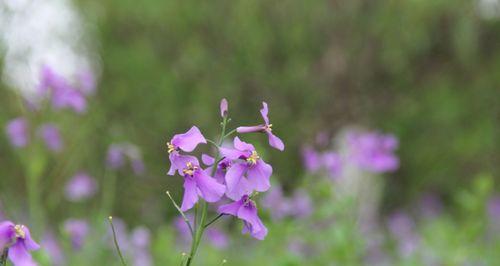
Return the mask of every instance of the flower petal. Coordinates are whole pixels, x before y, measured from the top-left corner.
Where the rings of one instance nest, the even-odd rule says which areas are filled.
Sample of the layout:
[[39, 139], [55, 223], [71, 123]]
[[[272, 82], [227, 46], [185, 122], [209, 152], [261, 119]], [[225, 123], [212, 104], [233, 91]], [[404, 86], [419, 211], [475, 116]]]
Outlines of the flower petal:
[[263, 107], [260, 111], [263, 119], [264, 119], [266, 125], [267, 125], [271, 124], [269, 123], [268, 112], [268, 107], [266, 102], [262, 102]]
[[201, 197], [208, 202], [215, 202], [219, 200], [224, 194], [225, 190], [225, 186], [219, 183], [213, 178], [208, 175], [203, 171], [199, 170], [201, 171], [196, 171], [194, 178], [198, 188], [201, 194]]
[[192, 208], [196, 203], [198, 201], [198, 197], [196, 183], [192, 178], [187, 177], [184, 181], [184, 194], [181, 209], [183, 212], [188, 210]]
[[25, 226], [24, 225], [23, 231], [25, 232], [25, 236], [24, 243], [26, 248], [30, 251], [37, 250], [40, 248], [39, 244], [34, 241], [31, 237], [31, 234], [29, 229]]
[[14, 228], [15, 225], [11, 222], [9, 221], [5, 221], [0, 223], [0, 250], [3, 250], [5, 246], [11, 242], [15, 235]]
[[242, 206], [243, 205], [243, 201], [241, 200], [239, 200], [232, 203], [227, 204], [219, 206], [218, 211], [221, 214], [227, 214], [235, 216], [237, 216], [237, 214], [239, 210]]
[[234, 160], [236, 160], [240, 158], [241, 157], [246, 157], [248, 156], [248, 152], [240, 151], [236, 149], [229, 148], [225, 148], [221, 147], [219, 150], [222, 156], [229, 159]]
[[220, 113], [221, 117], [225, 117], [223, 116], [227, 115], [228, 109], [228, 103], [226, 99], [224, 98], [223, 98], [220, 103]]
[[281, 139], [276, 136], [270, 131], [267, 131], [266, 129], [266, 133], [268, 136], [269, 145], [281, 151], [285, 150], [284, 149], [284, 144]]
[[28, 251], [25, 246], [23, 241], [17, 241], [16, 243], [9, 248], [8, 257], [12, 262], [15, 266], [35, 266], [37, 265], [33, 260], [30, 253]]
[[233, 143], [234, 147], [238, 150], [243, 151], [254, 151], [255, 149], [253, 145], [242, 141], [237, 137], [235, 137]]
[[271, 166], [262, 160], [258, 160], [255, 165], [248, 168], [247, 174], [248, 180], [253, 189], [257, 191], [262, 192], [267, 191], [270, 187], [270, 182], [269, 180], [273, 170]]
[[239, 181], [234, 187], [232, 190], [227, 190], [226, 192], [226, 196], [232, 200], [236, 200], [241, 199], [242, 196], [250, 194], [254, 191], [252, 187], [249, 183], [246, 177], [241, 177]]
[[181, 134], [174, 135], [171, 142], [175, 147], [177, 147], [186, 152], [190, 152], [194, 150], [198, 144], [202, 143], [206, 144], [207, 142], [203, 135], [201, 133], [199, 129], [195, 126], [193, 126], [190, 130], [185, 133]]
[[236, 131], [239, 133], [246, 133], [259, 132], [264, 130], [264, 126], [260, 125], [256, 126], [242, 126], [237, 128]]
[[236, 163], [238, 164], [235, 164], [227, 170], [225, 178], [228, 191], [234, 190], [236, 186], [240, 181], [244, 173], [247, 168], [246, 164], [240, 163]]
[[199, 165], [199, 162], [197, 158], [193, 156], [187, 155], [181, 155], [177, 153], [171, 153], [169, 157], [171, 163], [171, 167], [169, 170], [168, 174], [170, 175], [174, 175], [176, 170], [177, 171], [179, 172], [179, 175], [183, 175], [182, 173], [182, 169], [186, 168], [187, 163], [191, 163], [194, 165]]
[[240, 208], [238, 212], [237, 217], [245, 221], [246, 230], [249, 230], [252, 237], [262, 240], [267, 234], [267, 228], [264, 226], [257, 213], [257, 208], [251, 203]]
[[215, 163], [215, 159], [212, 157], [206, 154], [202, 154], [201, 159], [202, 157], [202, 161], [205, 165], [209, 166], [214, 164]]

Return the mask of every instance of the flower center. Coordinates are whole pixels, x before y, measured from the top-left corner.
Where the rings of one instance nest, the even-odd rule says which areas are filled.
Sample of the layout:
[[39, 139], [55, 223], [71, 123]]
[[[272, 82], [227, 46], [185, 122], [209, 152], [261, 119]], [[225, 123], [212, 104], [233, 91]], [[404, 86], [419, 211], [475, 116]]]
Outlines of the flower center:
[[258, 159], [259, 161], [260, 157], [256, 151], [254, 149], [251, 154], [246, 160], [249, 164], [253, 165], [257, 164], [256, 163]]
[[194, 165], [190, 162], [188, 162], [185, 169], [183, 169], [183, 173], [186, 175], [192, 176], [195, 173], [193, 172], [199, 168], [195, 165]]
[[14, 226], [15, 234], [16, 238], [20, 238], [25, 239], [26, 235], [25, 231], [24, 230], [24, 226], [22, 225], [16, 225]]
[[168, 153], [170, 154], [171, 153], [176, 150], [175, 146], [169, 142], [167, 142]]
[[271, 124], [266, 125], [264, 126], [264, 130], [267, 131], [271, 132], [272, 130], [272, 126], [274, 125]]

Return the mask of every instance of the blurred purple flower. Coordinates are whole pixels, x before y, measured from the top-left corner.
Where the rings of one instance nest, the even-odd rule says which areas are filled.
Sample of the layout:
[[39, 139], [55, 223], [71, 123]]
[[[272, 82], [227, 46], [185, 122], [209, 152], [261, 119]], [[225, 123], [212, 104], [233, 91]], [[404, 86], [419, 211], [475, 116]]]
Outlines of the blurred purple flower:
[[500, 225], [500, 195], [494, 195], [494, 196], [490, 198], [487, 204], [487, 210], [490, 222], [495, 225]]
[[236, 200], [240, 199], [245, 194], [251, 193], [254, 190], [261, 192], [267, 191], [271, 186], [269, 180], [273, 170], [272, 167], [260, 158], [253, 145], [242, 141], [236, 136], [233, 143], [235, 149], [220, 147], [220, 152], [225, 158], [233, 160], [232, 166], [227, 171], [225, 177], [227, 189], [225, 194], [231, 199]]
[[133, 172], [137, 175], [144, 173], [145, 169], [144, 163], [141, 158], [136, 158], [131, 161], [131, 163]]
[[93, 196], [97, 191], [98, 186], [96, 181], [91, 177], [87, 174], [81, 171], [71, 178], [67, 183], [65, 187], [65, 194], [66, 198], [70, 201], [76, 202], [84, 200], [89, 198]]
[[290, 200], [291, 204], [290, 202], [291, 209], [290, 207], [290, 212], [292, 216], [300, 219], [301, 218], [305, 218], [310, 216], [313, 210], [313, 205], [310, 197], [308, 193], [304, 190], [300, 189], [295, 191], [291, 199]]
[[221, 230], [215, 227], [209, 227], [206, 231], [206, 237], [209, 243], [214, 247], [218, 249], [224, 249], [228, 247], [229, 240], [228, 239], [227, 235]]
[[277, 221], [282, 219], [289, 215], [291, 208], [289, 200], [284, 197], [283, 192], [281, 186], [277, 185], [271, 188], [264, 196], [261, 201], [261, 206], [269, 211], [272, 219]]
[[[178, 242], [182, 247], [187, 248], [191, 239], [191, 234], [189, 228], [185, 222], [182, 216], [179, 216], [173, 219], [173, 226], [177, 232], [178, 240]], [[192, 225], [194, 221], [194, 216], [190, 213], [189, 213], [185, 215], [187, 216], [186, 217]]]
[[79, 82], [79, 89], [86, 95], [92, 95], [95, 93], [96, 87], [96, 83], [95, 76], [92, 72], [88, 70], [84, 70], [77, 73], [77, 77]]
[[42, 249], [46, 251], [50, 258], [52, 265], [57, 266], [65, 265], [64, 253], [55, 236], [51, 231], [46, 231], [41, 241], [41, 243]]
[[73, 249], [78, 250], [82, 248], [85, 242], [85, 240], [90, 230], [88, 223], [84, 220], [74, 219], [69, 219], [64, 222], [63, 228], [65, 233], [69, 236]]
[[347, 140], [349, 147], [349, 159], [358, 164], [362, 168], [368, 171], [379, 173], [395, 171], [399, 166], [399, 159], [394, 153], [398, 146], [398, 140], [392, 135], [385, 135], [373, 132], [368, 133], [354, 132], [349, 132], [347, 136]]
[[110, 145], [109, 150], [108, 148], [106, 163], [109, 168], [116, 170], [122, 168], [125, 164], [125, 160], [129, 159], [134, 174], [139, 175], [143, 174], [145, 171], [145, 167], [140, 150], [137, 146], [130, 143], [125, 142], [123, 143], [117, 143]]
[[224, 98], [223, 98], [220, 103], [220, 114], [223, 119], [226, 115], [227, 117], [228, 107], [228, 103], [226, 99]]
[[16, 225], [9, 221], [0, 222], [0, 251], [4, 250], [4, 248], [8, 247], [8, 259], [16, 266], [35, 266], [36, 264], [32, 257], [30, 253], [32, 251], [37, 250], [41, 247], [31, 238], [30, 230], [26, 226], [22, 225]]
[[390, 232], [398, 243], [399, 252], [403, 257], [407, 257], [413, 254], [417, 250], [420, 241], [418, 236], [415, 230], [415, 224], [410, 216], [403, 212], [397, 212], [389, 216], [388, 223], [388, 228]]
[[[125, 253], [129, 253], [131, 250], [132, 244], [130, 241], [128, 234], [127, 224], [122, 219], [115, 217], [113, 217], [113, 225], [115, 229], [116, 237], [117, 240], [120, 246], [120, 249]], [[115, 248], [112, 229], [108, 227], [107, 238], [109, 247], [114, 249]]]
[[185, 152], [192, 152], [198, 145], [202, 143], [206, 144], [207, 142], [204, 137], [196, 126], [192, 126], [186, 133], [174, 135], [170, 142], [167, 142], [167, 147], [169, 155], [169, 159], [171, 163], [171, 166], [168, 172], [168, 175], [174, 175], [177, 170], [179, 175], [183, 175], [182, 170], [185, 166], [185, 162], [189, 159], [184, 155], [182, 155], [178, 152], [181, 150]]
[[244, 195], [241, 199], [232, 203], [220, 206], [217, 211], [221, 214], [226, 214], [235, 216], [242, 220], [244, 224], [243, 228], [242, 233], [250, 233], [251, 236], [259, 240], [263, 240], [267, 235], [268, 231], [258, 216], [256, 205], [254, 201], [250, 199], [249, 195]]
[[335, 153], [336, 152], [328, 151], [330, 152], [325, 152], [322, 156], [322, 162], [328, 173], [331, 178], [336, 178], [340, 176], [342, 169], [342, 160], [339, 154]]
[[29, 126], [27, 120], [24, 118], [20, 117], [11, 120], [7, 123], [6, 128], [6, 133], [9, 140], [11, 144], [15, 147], [21, 148], [27, 146], [29, 142]]
[[314, 173], [316, 172], [320, 169], [322, 165], [322, 161], [318, 152], [311, 147], [307, 146], [302, 149], [302, 160], [305, 167], [308, 172]]
[[52, 151], [57, 152], [61, 151], [63, 148], [63, 143], [59, 130], [56, 125], [49, 123], [45, 123], [47, 124], [44, 124], [39, 128], [38, 133], [40, 137], [45, 143], [48, 149]]
[[281, 151], [283, 151], [285, 147], [283, 141], [272, 133], [272, 125], [269, 120], [268, 115], [268, 106], [266, 102], [263, 102], [263, 107], [260, 111], [262, 117], [264, 121], [264, 124], [259, 125], [255, 126], [248, 126], [238, 127], [237, 130], [238, 133], [265, 132], [264, 133], [268, 135], [268, 139], [269, 143], [270, 146], [277, 149]]
[[149, 249], [150, 248], [151, 236], [150, 230], [143, 226], [141, 226], [134, 229], [131, 234], [130, 239], [131, 244], [133, 248], [132, 248], [134, 263], [133, 265], [138, 266], [148, 266], [152, 265], [152, 258]]
[[108, 167], [112, 169], [118, 169], [124, 166], [125, 161], [123, 147], [117, 144], [111, 144], [109, 148], [107, 154], [107, 158], [106, 162]]

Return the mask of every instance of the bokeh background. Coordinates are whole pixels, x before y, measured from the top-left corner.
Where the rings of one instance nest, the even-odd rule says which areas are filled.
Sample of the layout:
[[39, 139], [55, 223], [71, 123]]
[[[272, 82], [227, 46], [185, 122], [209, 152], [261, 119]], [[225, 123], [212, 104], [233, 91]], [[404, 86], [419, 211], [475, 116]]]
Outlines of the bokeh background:
[[[487, 250], [490, 243], [481, 236], [488, 226], [487, 205], [498, 192], [500, 169], [500, 2], [495, 0], [347, 1], [326, 0], [310, 1], [156, 1], [101, 0], [69, 1], [2, 0], [0, 6], [0, 55], [4, 80], [0, 84], [0, 124], [6, 125], [16, 117], [26, 117], [32, 126], [50, 122], [58, 125], [65, 147], [55, 154], [47, 152], [31, 130], [33, 144], [23, 148], [13, 147], [7, 135], [0, 138], [0, 199], [6, 218], [35, 226], [39, 237], [48, 227], [55, 231], [70, 217], [88, 218], [97, 224], [111, 213], [121, 218], [130, 228], [145, 224], [156, 238], [171, 231], [168, 226], [177, 214], [164, 193], [168, 188], [179, 201], [182, 194], [182, 178], [166, 176], [169, 165], [165, 144], [173, 134], [184, 132], [196, 124], [208, 138], [216, 139], [219, 128], [219, 100], [228, 99], [233, 126], [260, 121], [259, 111], [262, 101], [268, 102], [274, 131], [286, 144], [285, 153], [267, 149], [262, 137], [248, 138], [259, 141], [266, 159], [274, 168], [273, 182], [281, 184], [287, 196], [319, 176], [309, 174], [302, 161], [301, 152], [306, 145], [313, 145], [320, 133], [336, 140], [348, 127], [393, 134], [399, 141], [399, 169], [383, 174], [381, 196], [377, 211], [381, 217], [402, 209], [409, 209], [425, 195], [431, 194], [441, 201], [445, 223], [428, 230], [453, 235], [454, 230], [473, 230], [467, 237], [443, 241], [451, 251], [446, 265], [492, 265], [498, 257], [485, 261], [458, 256], [470, 240], [488, 243], [477, 246], [478, 250]], [[86, 112], [29, 107], [42, 79], [42, 66], [49, 66], [70, 80], [83, 71], [89, 72], [96, 91], [86, 95]], [[129, 167], [113, 172], [106, 163], [109, 146], [117, 143], [133, 143], [136, 158], [142, 159], [145, 169], [138, 175]], [[99, 188], [95, 198], [75, 204], [64, 199], [64, 188], [70, 178], [82, 171], [93, 177]], [[344, 246], [341, 252], [327, 252], [323, 261], [314, 261], [318, 265], [360, 265], [366, 256], [361, 241]], [[272, 244], [251, 243], [247, 256], [255, 256], [264, 265], [293, 265], [302, 259], [280, 253], [287, 260], [278, 261], [262, 250]], [[270, 230], [270, 243], [279, 243], [300, 230], [281, 231], [277, 225], [274, 233]], [[164, 237], [153, 249], [164, 250], [173, 246], [174, 238]], [[308, 192], [321, 203], [323, 194], [313, 189]], [[154, 254], [155, 265], [171, 265]], [[33, 211], [33, 197], [38, 197], [37, 207], [44, 211]], [[337, 238], [324, 238], [311, 240], [320, 244]], [[111, 180], [114, 192], [103, 190]], [[409, 265], [430, 265], [414, 259]], [[346, 236], [356, 229], [344, 228]], [[294, 221], [305, 228], [310, 223]], [[230, 238], [245, 238], [236, 232]], [[396, 259], [388, 264], [402, 265]]]

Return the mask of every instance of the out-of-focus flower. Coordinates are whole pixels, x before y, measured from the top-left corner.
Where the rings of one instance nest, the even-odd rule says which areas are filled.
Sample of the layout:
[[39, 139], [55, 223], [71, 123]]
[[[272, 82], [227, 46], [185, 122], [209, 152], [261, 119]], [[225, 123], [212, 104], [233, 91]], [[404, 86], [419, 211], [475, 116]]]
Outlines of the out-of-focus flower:
[[223, 119], [226, 115], [227, 117], [228, 109], [228, 103], [226, 99], [224, 98], [223, 98], [220, 103], [220, 114]]
[[402, 212], [397, 212], [389, 216], [388, 223], [388, 228], [393, 237], [397, 241], [400, 254], [404, 257], [408, 257], [416, 252], [420, 241], [419, 237], [415, 231], [415, 224], [413, 220], [406, 213]]
[[175, 161], [176, 164], [182, 163], [183, 166], [179, 165], [176, 166], [177, 169], [181, 170], [184, 177], [184, 194], [181, 209], [182, 211], [186, 211], [192, 208], [198, 201], [199, 196], [208, 202], [217, 202], [223, 195], [225, 190], [225, 186], [219, 183], [212, 177], [207, 174], [199, 165], [197, 158], [192, 156], [184, 156]]
[[399, 166], [399, 159], [394, 153], [398, 146], [398, 140], [392, 135], [385, 135], [373, 132], [369, 133], [355, 132], [348, 132], [347, 138], [347, 142], [349, 146], [349, 154], [348, 158], [365, 170], [379, 173], [395, 171]]
[[265, 132], [268, 136], [268, 140], [270, 146], [277, 149], [281, 151], [283, 151], [285, 147], [283, 141], [272, 133], [272, 125], [269, 120], [268, 115], [268, 107], [266, 102], [263, 102], [263, 107], [260, 111], [262, 117], [264, 121], [264, 124], [259, 125], [255, 126], [248, 126], [238, 127], [237, 130], [238, 133]]
[[52, 265], [58, 266], [65, 265], [64, 253], [57, 239], [54, 234], [50, 231], [47, 231], [44, 235], [41, 241], [41, 245], [42, 249], [46, 251], [50, 258]]
[[[127, 225], [125, 221], [119, 218], [115, 217], [113, 217], [113, 225], [115, 230], [116, 238], [119, 244], [121, 251], [125, 253], [130, 253], [131, 251], [132, 246], [131, 239], [129, 238]], [[115, 248], [112, 229], [108, 226], [108, 230], [106, 238], [107, 238], [109, 247], [113, 249]]]
[[168, 172], [169, 175], [174, 175], [176, 171], [179, 171], [180, 176], [184, 174], [181, 171], [185, 165], [185, 161], [188, 159], [183, 155], [179, 154], [179, 150], [186, 152], [192, 152], [198, 145], [202, 143], [206, 144], [207, 142], [204, 137], [196, 126], [192, 126], [190, 130], [185, 133], [181, 134], [177, 134], [172, 138], [170, 142], [167, 142], [167, 146], [169, 155], [169, 159], [171, 163], [171, 166]]
[[[188, 247], [191, 236], [190, 230], [183, 218], [182, 216], [179, 216], [173, 219], [173, 226], [177, 232], [178, 240], [179, 244], [183, 247]], [[191, 224], [193, 224], [194, 220], [194, 216], [190, 213], [186, 214], [186, 217]]]
[[291, 210], [292, 206], [290, 206], [290, 201], [284, 197], [282, 189], [280, 185], [275, 185], [264, 195], [261, 201], [261, 206], [269, 211], [270, 215], [273, 220], [280, 220], [284, 218], [289, 215]]
[[64, 232], [69, 236], [73, 249], [78, 250], [82, 248], [85, 242], [86, 238], [89, 233], [89, 226], [87, 222], [88, 221], [76, 219], [70, 219], [66, 221], [65, 222], [63, 226], [64, 228]]
[[47, 124], [44, 124], [39, 128], [38, 133], [40, 137], [45, 143], [48, 149], [55, 152], [58, 152], [62, 150], [64, 145], [59, 130], [56, 125], [49, 123], [45, 123]]
[[33, 266], [37, 265], [33, 259], [30, 253], [32, 251], [37, 250], [41, 247], [31, 238], [30, 230], [26, 226], [22, 225], [17, 225], [9, 221], [0, 222], [0, 250], [4, 250], [4, 248], [8, 248], [8, 257], [11, 262], [16, 266]]
[[150, 230], [143, 226], [141, 226], [134, 229], [131, 234], [130, 239], [134, 261], [133, 265], [138, 266], [146, 266], [153, 265], [151, 255], [149, 249], [150, 248], [151, 236]]
[[209, 243], [214, 247], [218, 249], [223, 249], [227, 248], [229, 241], [227, 235], [221, 230], [215, 227], [209, 227], [206, 231], [206, 237]]
[[313, 173], [317, 171], [321, 168], [322, 164], [321, 156], [320, 156], [318, 152], [311, 147], [307, 146], [302, 149], [302, 160], [305, 167], [307, 171]]
[[232, 215], [242, 220], [244, 224], [243, 228], [242, 233], [250, 233], [251, 236], [257, 239], [262, 240], [264, 239], [268, 232], [267, 228], [264, 225], [258, 216], [256, 205], [254, 201], [250, 199], [249, 195], [244, 195], [241, 199], [232, 203], [220, 206], [218, 209], [218, 213]]
[[290, 207], [291, 205], [290, 211], [292, 216], [298, 218], [304, 218], [310, 216], [312, 212], [313, 208], [312, 202], [311, 199], [308, 194], [305, 190], [300, 189], [295, 191], [291, 199], [290, 200]]
[[487, 210], [489, 219], [491, 224], [492, 224], [500, 229], [500, 195], [496, 195], [492, 197], [488, 200], [487, 206]]
[[98, 186], [96, 181], [86, 173], [80, 172], [71, 178], [65, 187], [65, 194], [66, 198], [70, 201], [76, 202], [84, 200], [89, 198], [93, 196], [97, 191]]
[[248, 194], [255, 190], [261, 192], [267, 191], [270, 187], [270, 182], [269, 180], [273, 170], [271, 166], [262, 160], [256, 151], [253, 145], [242, 141], [238, 137], [234, 137], [234, 149], [221, 147], [220, 152], [224, 157], [233, 160], [232, 166], [227, 170], [225, 178], [227, 188], [226, 195], [233, 200], [239, 200], [244, 194]]
[[9, 121], [6, 126], [6, 133], [9, 140], [11, 144], [15, 147], [21, 148], [27, 146], [29, 142], [29, 126], [27, 120], [24, 118], [20, 117]]
[[88, 70], [84, 70], [77, 73], [77, 78], [79, 82], [79, 89], [86, 95], [92, 95], [95, 93], [96, 87], [96, 81], [95, 76], [92, 72]]
[[126, 143], [117, 143], [110, 145], [107, 155], [106, 163], [109, 168], [116, 170], [122, 168], [125, 164], [125, 159], [129, 159], [133, 172], [137, 175], [143, 174], [145, 172], [145, 168], [141, 153], [138, 147], [130, 143], [124, 142]]
[[322, 156], [322, 162], [326, 170], [331, 178], [336, 178], [340, 176], [342, 169], [342, 160], [340, 156], [340, 155], [335, 152], [331, 151], [327, 151], [329, 152], [325, 152]]

